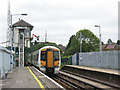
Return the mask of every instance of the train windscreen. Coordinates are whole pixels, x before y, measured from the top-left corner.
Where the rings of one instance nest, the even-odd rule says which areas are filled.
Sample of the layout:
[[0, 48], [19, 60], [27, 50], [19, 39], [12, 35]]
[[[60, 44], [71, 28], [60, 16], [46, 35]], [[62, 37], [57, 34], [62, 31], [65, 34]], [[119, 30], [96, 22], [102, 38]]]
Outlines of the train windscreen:
[[54, 60], [59, 60], [59, 51], [54, 51]]
[[41, 51], [41, 60], [46, 61], [47, 57], [47, 55], [46, 51]]

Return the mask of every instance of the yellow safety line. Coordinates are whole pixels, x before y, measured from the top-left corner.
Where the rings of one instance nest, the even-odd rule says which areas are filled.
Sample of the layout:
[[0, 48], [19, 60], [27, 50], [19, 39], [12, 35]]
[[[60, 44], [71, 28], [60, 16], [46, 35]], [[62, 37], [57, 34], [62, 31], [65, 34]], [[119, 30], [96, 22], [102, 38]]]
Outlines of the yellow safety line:
[[36, 80], [41, 88], [43, 89], [41, 90], [45, 90], [45, 88], [44, 87], [38, 79], [33, 73], [29, 67], [27, 65], [27, 67], [32, 75], [33, 75]]

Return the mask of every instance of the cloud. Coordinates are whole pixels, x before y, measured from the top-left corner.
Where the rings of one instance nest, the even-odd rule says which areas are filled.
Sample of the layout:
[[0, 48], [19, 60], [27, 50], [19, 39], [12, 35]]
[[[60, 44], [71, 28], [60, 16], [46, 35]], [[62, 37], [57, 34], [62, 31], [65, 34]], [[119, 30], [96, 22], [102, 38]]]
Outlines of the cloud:
[[[44, 40], [45, 31], [47, 30], [48, 32], [48, 40], [53, 41], [60, 43], [60, 42], [65, 45], [66, 45], [69, 40], [70, 36], [76, 33], [78, 30], [86, 28], [91, 30], [94, 34], [98, 36], [98, 28], [93, 27], [95, 26], [93, 25], [98, 24], [102, 27], [101, 28], [103, 36], [102, 37], [105, 42], [108, 38], [112, 38], [115, 40], [119, 39], [117, 37], [118, 34], [117, 29], [117, 15], [118, 17], [117, 8], [117, 4], [118, 0], [74, 0], [11, 0], [11, 11], [13, 14], [20, 13], [26, 13], [29, 15], [25, 17], [21, 16], [14, 16], [13, 19], [13, 23], [19, 20], [17, 19], [20, 18], [21, 18], [28, 22], [34, 26], [32, 33], [34, 33], [42, 36], [42, 40]], [[0, 14], [0, 22], [1, 24], [7, 22], [7, 1], [4, 2], [2, 1], [4, 5], [1, 6], [6, 9], [3, 10], [1, 9], [2, 14]], [[5, 33], [7, 31], [6, 29], [7, 27], [5, 23], [3, 26], [2, 24], [2, 29]], [[0, 36], [6, 38], [5, 34], [3, 35]], [[2, 39], [0, 42], [4, 41], [6, 39]]]

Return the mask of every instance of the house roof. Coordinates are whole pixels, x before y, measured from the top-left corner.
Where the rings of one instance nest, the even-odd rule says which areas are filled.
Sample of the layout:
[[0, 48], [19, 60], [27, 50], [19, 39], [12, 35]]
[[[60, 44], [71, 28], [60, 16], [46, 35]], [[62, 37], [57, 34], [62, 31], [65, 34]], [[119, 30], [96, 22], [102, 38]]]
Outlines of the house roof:
[[105, 48], [108, 49], [114, 49], [116, 45], [114, 43], [113, 45], [109, 45]]
[[107, 44], [103, 44], [102, 47], [102, 48], [106, 48], [107, 46]]
[[12, 25], [14, 27], [30, 27], [32, 31], [33, 26], [27, 22], [21, 19], [21, 20], [17, 22]]
[[120, 50], [120, 44], [119, 46], [117, 43], [115, 48], [119, 50]]

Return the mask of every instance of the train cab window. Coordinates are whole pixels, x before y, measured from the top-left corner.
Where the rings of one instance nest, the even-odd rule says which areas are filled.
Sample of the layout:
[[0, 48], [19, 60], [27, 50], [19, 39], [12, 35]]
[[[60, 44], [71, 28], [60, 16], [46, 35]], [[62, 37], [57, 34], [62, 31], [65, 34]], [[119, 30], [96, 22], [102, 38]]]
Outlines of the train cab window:
[[41, 60], [46, 61], [47, 57], [47, 55], [46, 51], [41, 51]]
[[59, 60], [59, 51], [54, 51], [54, 60]]

